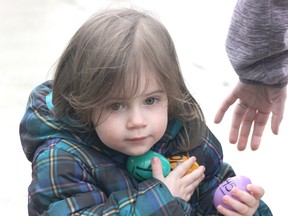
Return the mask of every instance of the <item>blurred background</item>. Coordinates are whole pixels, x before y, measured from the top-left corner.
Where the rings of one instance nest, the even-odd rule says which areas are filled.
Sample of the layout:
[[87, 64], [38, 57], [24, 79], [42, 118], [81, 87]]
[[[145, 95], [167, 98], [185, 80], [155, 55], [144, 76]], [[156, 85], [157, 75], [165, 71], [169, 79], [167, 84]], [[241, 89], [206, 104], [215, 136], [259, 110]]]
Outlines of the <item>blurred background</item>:
[[221, 124], [217, 125], [213, 123], [214, 116], [223, 100], [231, 90], [237, 81], [237, 77], [230, 64], [225, 51], [225, 40], [230, 20], [236, 0], [224, 0], [220, 1], [208, 0], [179, 1], [151, 0], [54, 0], [0, 0], [0, 110], [0, 118], [2, 122], [0, 128], [2, 151], [0, 158], [1, 174], [0, 210], [2, 215], [27, 215], [27, 188], [31, 180], [31, 165], [25, 157], [21, 147], [19, 136], [19, 124], [24, 112], [29, 93], [35, 86], [52, 77], [54, 65], [68, 41], [84, 21], [94, 13], [101, 9], [112, 7], [131, 7], [153, 11], [166, 26], [174, 40], [182, 70], [187, 83], [192, 93], [199, 102], [206, 116], [207, 124], [222, 143], [224, 151], [224, 160], [232, 165], [237, 174], [249, 176], [253, 183], [263, 186], [266, 191], [263, 199], [270, 207], [276, 216], [284, 215], [286, 200], [280, 197], [284, 197], [288, 192], [282, 173], [285, 172], [285, 156], [288, 149], [287, 144], [288, 110], [285, 116], [278, 136], [273, 135], [270, 129], [270, 120], [265, 131], [260, 149], [254, 152], [249, 149], [239, 153], [235, 145], [229, 144], [228, 137], [233, 107], [229, 110]]

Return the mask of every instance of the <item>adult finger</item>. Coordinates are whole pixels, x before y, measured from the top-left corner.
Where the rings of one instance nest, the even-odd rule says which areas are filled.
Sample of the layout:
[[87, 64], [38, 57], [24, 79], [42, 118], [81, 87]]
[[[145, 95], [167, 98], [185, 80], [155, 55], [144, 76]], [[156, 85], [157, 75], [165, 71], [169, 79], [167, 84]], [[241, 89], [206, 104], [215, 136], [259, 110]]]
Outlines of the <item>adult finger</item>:
[[271, 91], [272, 105], [271, 110], [272, 114], [271, 125], [272, 132], [277, 135], [279, 131], [279, 127], [281, 122], [283, 118], [285, 107], [285, 103], [287, 96], [287, 86], [284, 87], [279, 89], [273, 89], [273, 91]]
[[247, 108], [244, 107], [240, 105], [242, 103], [240, 103], [235, 107], [232, 119], [232, 124], [231, 126], [229, 139], [230, 143], [235, 144], [237, 142], [239, 133], [239, 129], [242, 122], [243, 117], [247, 111]]
[[232, 104], [234, 104], [237, 99], [233, 94], [230, 94], [224, 101], [221, 105], [214, 118], [214, 123], [220, 123], [222, 120], [226, 112]]
[[245, 150], [246, 146], [248, 142], [248, 138], [251, 130], [252, 125], [255, 119], [256, 113], [257, 112], [253, 109], [247, 109], [247, 110], [245, 114], [241, 123], [241, 129], [240, 134], [238, 140], [237, 147], [239, 151]]
[[272, 132], [277, 135], [279, 131], [279, 127], [283, 118], [285, 107], [285, 100], [281, 101], [277, 103], [273, 103], [275, 104], [272, 106], [272, 111], [271, 128]]
[[261, 141], [262, 136], [267, 122], [269, 117], [269, 113], [263, 113], [259, 111], [256, 114], [255, 120], [254, 123], [254, 127], [252, 136], [251, 141], [251, 145], [250, 145], [252, 150], [256, 150], [259, 148]]

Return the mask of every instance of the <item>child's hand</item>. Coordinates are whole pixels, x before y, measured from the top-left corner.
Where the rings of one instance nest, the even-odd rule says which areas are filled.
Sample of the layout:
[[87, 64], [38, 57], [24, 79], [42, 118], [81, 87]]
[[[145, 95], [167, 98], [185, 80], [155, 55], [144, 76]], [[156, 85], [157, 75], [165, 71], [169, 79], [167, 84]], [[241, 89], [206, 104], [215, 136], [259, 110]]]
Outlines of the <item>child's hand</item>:
[[250, 193], [250, 194], [244, 191], [240, 190], [235, 187], [231, 190], [231, 194], [239, 199], [241, 201], [238, 201], [226, 195], [223, 198], [223, 202], [227, 205], [231, 206], [235, 211], [232, 211], [223, 207], [222, 205], [217, 206], [217, 209], [221, 214], [229, 216], [237, 216], [241, 215], [250, 216], [254, 215], [254, 214], [259, 206], [259, 202], [261, 198], [264, 194], [265, 192], [263, 188], [259, 186], [252, 184], [247, 184], [247, 189]]
[[186, 172], [192, 165], [196, 160], [196, 158], [192, 157], [187, 160], [179, 165], [172, 171], [170, 173], [166, 178], [163, 175], [160, 161], [158, 158], [154, 157], [152, 160], [152, 169], [153, 177], [160, 180], [161, 181], [165, 184], [170, 191], [171, 193], [174, 197], [178, 197], [184, 199], [185, 201], [189, 201], [192, 195], [196, 188], [199, 184], [204, 178], [204, 172], [205, 168], [202, 166], [196, 169], [192, 172], [186, 175], [185, 174]]

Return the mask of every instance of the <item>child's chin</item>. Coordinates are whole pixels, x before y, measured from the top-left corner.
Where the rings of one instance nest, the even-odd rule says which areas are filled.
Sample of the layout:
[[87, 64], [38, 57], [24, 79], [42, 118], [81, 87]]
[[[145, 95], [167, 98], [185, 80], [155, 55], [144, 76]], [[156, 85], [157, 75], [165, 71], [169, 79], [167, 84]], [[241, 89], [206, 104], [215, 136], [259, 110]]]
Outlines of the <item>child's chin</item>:
[[144, 150], [132, 151], [134, 152], [130, 152], [126, 155], [133, 156], [137, 156], [142, 155], [149, 151], [149, 149], [145, 150], [147, 149], [142, 149]]

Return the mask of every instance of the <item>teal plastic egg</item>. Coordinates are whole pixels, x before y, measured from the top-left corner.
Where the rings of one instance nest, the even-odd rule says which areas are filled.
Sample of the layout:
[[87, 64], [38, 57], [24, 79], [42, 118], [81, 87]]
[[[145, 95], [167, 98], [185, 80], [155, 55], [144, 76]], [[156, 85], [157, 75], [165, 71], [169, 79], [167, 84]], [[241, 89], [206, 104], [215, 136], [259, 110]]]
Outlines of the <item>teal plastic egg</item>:
[[159, 158], [162, 164], [163, 175], [166, 177], [170, 172], [170, 162], [162, 155], [153, 151], [149, 151], [145, 153], [145, 154], [137, 156], [129, 156], [127, 162], [127, 169], [132, 176], [138, 180], [142, 181], [153, 178], [152, 177], [152, 168], [151, 163], [152, 158], [156, 157]]

